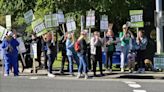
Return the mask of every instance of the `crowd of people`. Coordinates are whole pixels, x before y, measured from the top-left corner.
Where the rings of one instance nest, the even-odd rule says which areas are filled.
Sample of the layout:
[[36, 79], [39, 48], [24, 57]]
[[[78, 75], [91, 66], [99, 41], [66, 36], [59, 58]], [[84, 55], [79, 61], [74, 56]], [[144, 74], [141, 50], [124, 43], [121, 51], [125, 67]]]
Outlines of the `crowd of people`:
[[[122, 32], [119, 33], [119, 39], [120, 40], [116, 39], [116, 36], [113, 31], [113, 24], [111, 23], [110, 22], [108, 30], [104, 35], [104, 37], [101, 37], [99, 31], [94, 31], [92, 37], [88, 39], [88, 31], [86, 30], [81, 31], [79, 38], [75, 41], [74, 34], [75, 33], [68, 33], [70, 32], [65, 33], [62, 37], [61, 43], [62, 43], [61, 47], [62, 57], [60, 72], [62, 75], [64, 72], [64, 65], [67, 60], [68, 62], [68, 67], [69, 73], [71, 76], [75, 76], [74, 71], [74, 63], [78, 66], [78, 71], [77, 78], [81, 78], [82, 74], [86, 80], [88, 77], [88, 72], [93, 71], [93, 76], [97, 76], [96, 72], [97, 64], [98, 63], [100, 74], [100, 76], [104, 76], [103, 69], [102, 52], [103, 50], [106, 54], [105, 66], [105, 70], [111, 73], [112, 72], [113, 58], [112, 60], [113, 55], [116, 50], [116, 46], [119, 42], [121, 45], [120, 66], [121, 72], [124, 72], [126, 67], [125, 66], [125, 62], [128, 62], [129, 71], [131, 74], [134, 70], [136, 66], [136, 60], [138, 65], [137, 69], [138, 69], [137, 73], [144, 73], [145, 71], [144, 58], [145, 60], [145, 52], [147, 45], [148, 41], [146, 37], [144, 35], [144, 31], [140, 29], [137, 33], [137, 37], [135, 37], [131, 31], [130, 31], [128, 26], [125, 23], [122, 27]], [[30, 44], [35, 43], [37, 43], [37, 57], [36, 61], [38, 61], [39, 65], [38, 67], [43, 67], [48, 70], [47, 76], [51, 77], [55, 77], [55, 74], [52, 72], [53, 64], [57, 55], [56, 52], [57, 52], [56, 45], [54, 41], [53, 33], [49, 32], [47, 33], [41, 37], [37, 37], [35, 33], [34, 32], [31, 36], [31, 40], [29, 42]], [[10, 31], [9, 31], [6, 36], [4, 40], [2, 41], [2, 45], [4, 60], [5, 71], [4, 76], [9, 76], [9, 71], [12, 66], [14, 70], [14, 76], [18, 76], [19, 75], [18, 66], [18, 57], [19, 53], [18, 52], [17, 47], [19, 44], [14, 33]], [[44, 59], [44, 64], [42, 64], [41, 59], [41, 55], [43, 51]], [[29, 49], [28, 52], [30, 52]]]

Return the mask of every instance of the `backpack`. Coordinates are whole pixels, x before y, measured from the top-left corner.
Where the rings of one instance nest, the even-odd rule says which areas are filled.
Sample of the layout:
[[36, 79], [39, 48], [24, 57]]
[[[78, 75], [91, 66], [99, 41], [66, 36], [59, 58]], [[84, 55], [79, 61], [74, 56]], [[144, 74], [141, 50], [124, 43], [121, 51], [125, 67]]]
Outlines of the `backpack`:
[[78, 52], [80, 51], [80, 42], [78, 41], [76, 41], [74, 47], [75, 51]]

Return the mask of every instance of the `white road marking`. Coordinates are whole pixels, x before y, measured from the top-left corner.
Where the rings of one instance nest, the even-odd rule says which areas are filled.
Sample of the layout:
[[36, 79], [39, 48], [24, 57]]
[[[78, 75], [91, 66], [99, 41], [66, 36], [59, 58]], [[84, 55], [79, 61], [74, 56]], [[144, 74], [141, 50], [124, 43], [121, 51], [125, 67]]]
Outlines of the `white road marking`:
[[141, 88], [141, 85], [137, 84], [128, 84], [129, 87], [136, 88]]
[[35, 80], [33, 79], [38, 79], [38, 77], [30, 77], [30, 79]]
[[129, 84], [136, 84], [136, 82], [130, 81], [124, 81], [124, 83]]
[[133, 90], [133, 92], [148, 92], [145, 90]]

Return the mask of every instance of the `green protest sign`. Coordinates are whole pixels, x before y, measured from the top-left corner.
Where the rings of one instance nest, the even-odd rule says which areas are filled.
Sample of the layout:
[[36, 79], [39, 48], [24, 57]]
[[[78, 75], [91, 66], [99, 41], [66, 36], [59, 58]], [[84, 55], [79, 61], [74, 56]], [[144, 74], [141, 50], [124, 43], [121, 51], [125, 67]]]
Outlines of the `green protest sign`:
[[32, 26], [33, 30], [36, 34], [38, 36], [40, 36], [48, 32], [47, 31], [45, 28], [45, 27], [44, 23], [42, 19], [38, 19], [38, 20], [32, 22]]
[[100, 30], [103, 31], [107, 31], [108, 29], [108, 16], [106, 15], [102, 15], [101, 17], [100, 26]]
[[86, 22], [86, 27], [90, 28], [91, 26], [91, 28], [95, 26], [95, 11], [94, 10], [91, 10], [86, 12], [87, 13]]
[[2, 41], [5, 37], [7, 33], [7, 29], [3, 28], [5, 27], [0, 26], [0, 40]]
[[130, 15], [131, 27], [137, 28], [142, 27], [144, 27], [143, 16], [143, 10], [131, 10], [129, 11]]
[[24, 14], [24, 17], [27, 24], [30, 24], [35, 18], [34, 14], [33, 13], [32, 9], [28, 11]]

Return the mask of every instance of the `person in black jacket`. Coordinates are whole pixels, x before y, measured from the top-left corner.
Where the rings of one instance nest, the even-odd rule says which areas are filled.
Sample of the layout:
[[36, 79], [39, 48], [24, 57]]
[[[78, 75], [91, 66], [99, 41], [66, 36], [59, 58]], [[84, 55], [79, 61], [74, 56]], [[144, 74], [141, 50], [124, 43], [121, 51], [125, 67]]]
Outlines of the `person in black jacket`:
[[[64, 65], [67, 60], [68, 62], [68, 59], [66, 53], [66, 46], [65, 42], [66, 44], [67, 35], [66, 33], [65, 37], [64, 35], [61, 41], [61, 45], [62, 53], [62, 59], [60, 73], [63, 74], [64, 72]], [[69, 67], [68, 66], [68, 68], [69, 68]]]

